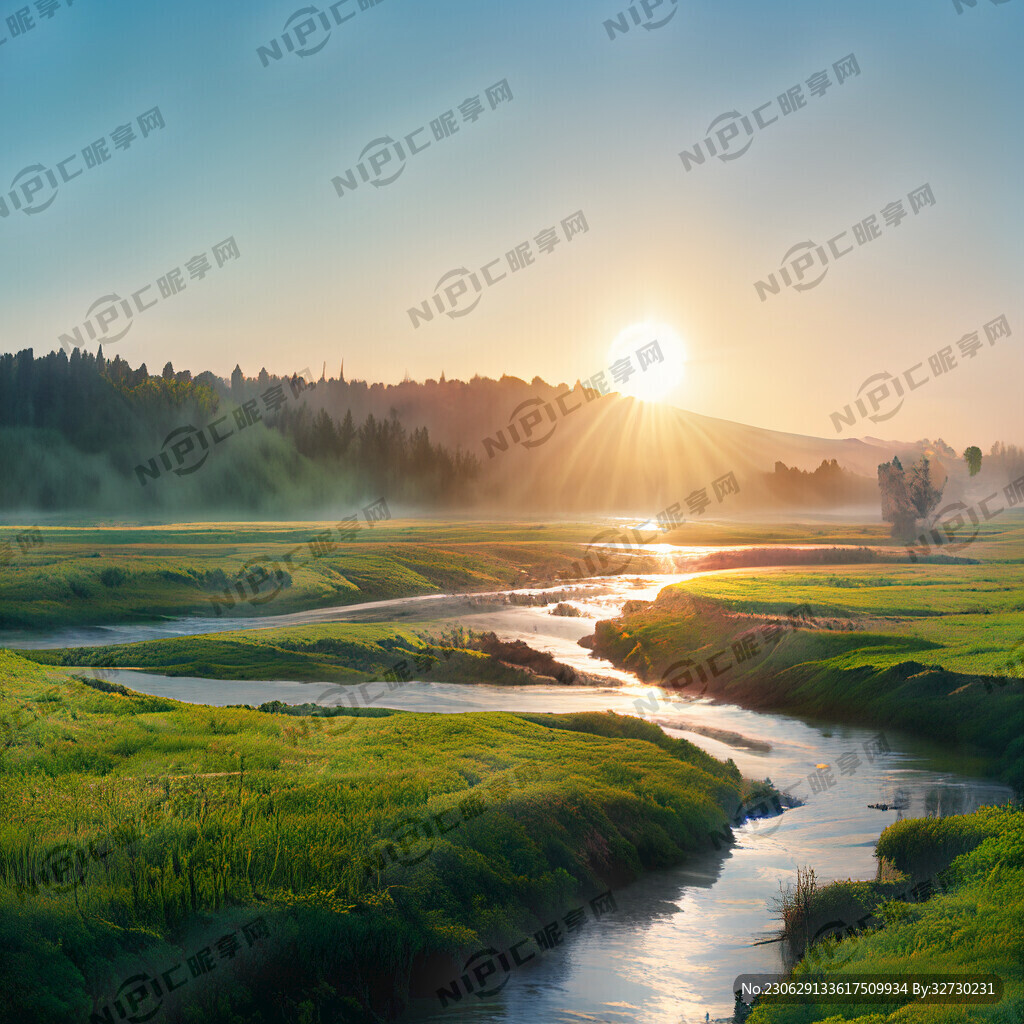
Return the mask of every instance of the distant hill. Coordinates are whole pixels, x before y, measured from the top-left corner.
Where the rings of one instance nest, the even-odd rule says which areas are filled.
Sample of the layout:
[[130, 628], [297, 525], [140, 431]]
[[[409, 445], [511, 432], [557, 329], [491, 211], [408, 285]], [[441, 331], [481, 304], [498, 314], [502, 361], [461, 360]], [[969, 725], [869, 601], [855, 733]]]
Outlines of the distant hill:
[[165, 366], [160, 375], [78, 350], [36, 358], [29, 349], [0, 359], [0, 508], [59, 512], [100, 510], [135, 514], [330, 517], [342, 504], [385, 495], [394, 507], [516, 514], [603, 513], [648, 517], [678, 504], [678, 517], [729, 516], [767, 510], [835, 510], [878, 515], [877, 466], [897, 455], [906, 463], [928, 453], [940, 479], [951, 476], [945, 498], [987, 494], [1024, 472], [1022, 453], [1010, 445], [986, 457], [981, 476], [969, 480], [964, 462], [943, 441], [887, 442], [872, 438], [827, 439], [769, 430], [612, 394], [512, 377], [377, 384], [339, 379], [277, 378], [264, 371], [250, 378], [237, 366], [230, 379]]
[[[481, 462], [476, 495], [481, 506], [497, 508], [547, 510], [658, 511], [705, 487], [717, 507], [711, 482], [734, 472], [741, 488], [721, 513], [761, 507], [781, 508], [878, 507], [877, 465], [897, 455], [910, 462], [927, 451], [956, 476], [961, 470], [955, 453], [942, 442], [887, 442], [875, 439], [827, 439], [781, 432], [705, 416], [612, 393], [602, 397], [581, 387], [505, 376], [498, 380], [483, 378], [388, 385], [326, 380], [308, 400], [336, 417], [351, 409], [355, 416], [396, 414], [403, 423], [425, 426], [443, 445], [463, 447]], [[821, 474], [813, 481], [781, 480], [776, 474], [777, 463], [809, 473], [830, 462], [843, 474]]]

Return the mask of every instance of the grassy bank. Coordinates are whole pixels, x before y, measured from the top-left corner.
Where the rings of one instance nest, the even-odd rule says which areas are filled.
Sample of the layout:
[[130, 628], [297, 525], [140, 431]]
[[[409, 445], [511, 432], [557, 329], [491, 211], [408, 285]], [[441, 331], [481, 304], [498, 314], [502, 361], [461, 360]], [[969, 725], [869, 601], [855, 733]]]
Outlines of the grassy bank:
[[[580, 548], [557, 535], [543, 543], [515, 542], [513, 528], [500, 540], [489, 540], [487, 530], [476, 540], [447, 540], [445, 531], [420, 530], [384, 521], [355, 531], [352, 540], [338, 543], [336, 524], [229, 524], [95, 529], [41, 528], [42, 543], [14, 559], [0, 578], [0, 628], [49, 628], [151, 620], [169, 616], [256, 616], [425, 594], [485, 590], [520, 585], [535, 575], [546, 578], [570, 564]], [[326, 531], [336, 542], [327, 550], [320, 547], [315, 539]]]
[[364, 1021], [400, 1010], [412, 978], [438, 957], [453, 957], [537, 927], [548, 911], [715, 844], [745, 794], [737, 770], [643, 722], [598, 714], [552, 716], [503, 714], [431, 715], [381, 711], [339, 724], [338, 719], [192, 706], [161, 698], [98, 689], [7, 652], [0, 652], [0, 809], [0, 983], [7, 1013], [39, 1023], [119, 1019], [114, 997], [145, 1015], [158, 1001], [137, 977], [163, 978], [159, 1003], [164, 1021]]
[[967, 1021], [1016, 1024], [1024, 1018], [1024, 812], [1008, 808], [984, 808], [971, 815], [901, 821], [885, 830], [876, 845], [880, 876], [890, 876], [892, 881], [836, 882], [814, 894], [808, 904], [813, 920], [862, 927], [845, 938], [827, 937], [812, 945], [794, 971], [794, 979], [882, 974], [904, 978], [919, 974], [946, 974], [993, 973], [1004, 983], [1003, 1001], [993, 1005], [875, 1005], [809, 1002], [799, 1006], [784, 1006], [765, 999], [756, 1006], [746, 1024], [805, 1024], [848, 1021], [858, 1024], [960, 1024]]
[[862, 724], [890, 726], [984, 756], [993, 771], [1020, 789], [1024, 784], [1024, 683], [1005, 667], [1020, 648], [1024, 592], [1019, 564], [967, 566], [867, 566], [773, 571], [764, 577], [744, 572], [697, 579], [664, 589], [654, 603], [629, 602], [620, 618], [597, 624], [595, 651], [651, 683], [754, 707]]
[[[590, 572], [582, 562], [591, 540], [615, 540], [607, 521], [552, 524], [529, 522], [486, 523], [394, 519], [352, 529], [336, 522], [282, 523], [235, 523], [86, 527], [21, 524], [0, 528], [0, 540], [10, 541], [15, 555], [0, 576], [0, 629], [38, 629], [146, 621], [171, 616], [258, 616], [433, 593], [485, 591], [553, 581]], [[740, 524], [688, 523], [662, 534], [652, 524], [641, 533], [645, 539], [682, 545], [824, 543], [846, 546], [889, 543], [884, 526], [769, 527]], [[607, 571], [672, 572], [671, 559], [624, 559]], [[31, 529], [33, 542], [22, 550], [15, 540], [25, 529]], [[901, 548], [894, 548], [894, 557], [906, 555]], [[630, 533], [620, 540], [637, 543]]]
[[572, 670], [538, 654], [533, 657], [534, 667], [513, 663], [516, 651], [502, 651], [500, 643], [492, 650], [480, 650], [481, 640], [460, 630], [445, 636], [439, 626], [437, 639], [421, 631], [414, 632], [398, 623], [353, 624], [337, 623], [284, 628], [246, 630], [97, 647], [23, 651], [22, 656], [40, 663], [58, 666], [94, 666], [146, 669], [166, 675], [222, 679], [277, 680], [353, 683], [375, 680], [407, 681], [412, 678], [443, 682], [507, 685], [552, 684], [571, 680]]

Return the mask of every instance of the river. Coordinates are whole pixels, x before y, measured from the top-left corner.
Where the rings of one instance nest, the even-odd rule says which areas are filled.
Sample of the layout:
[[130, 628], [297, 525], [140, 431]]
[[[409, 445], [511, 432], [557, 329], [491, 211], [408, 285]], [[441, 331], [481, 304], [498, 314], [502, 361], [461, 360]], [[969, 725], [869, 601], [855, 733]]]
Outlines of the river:
[[[578, 583], [572, 602], [582, 617], [555, 617], [549, 607], [476, 603], [442, 595], [249, 620], [179, 620], [158, 625], [63, 631], [46, 639], [45, 646], [120, 642], [217, 630], [348, 620], [426, 620], [451, 615], [468, 628], [493, 630], [504, 640], [520, 639], [572, 666], [609, 678], [609, 685], [582, 687], [503, 687], [411, 681], [391, 690], [385, 683], [354, 687], [286, 681], [250, 682], [167, 677], [129, 670], [102, 670], [102, 677], [148, 693], [217, 706], [268, 701], [368, 704], [422, 712], [614, 710], [647, 718], [720, 758], [732, 758], [746, 777], [771, 779], [780, 789], [793, 791], [806, 802], [777, 818], [750, 822], [736, 830], [737, 845], [690, 860], [684, 867], [650, 873], [614, 894], [617, 908], [515, 973], [492, 999], [467, 998], [443, 1011], [436, 999], [415, 1002], [405, 1020], [411, 1022], [469, 1021], [478, 1024], [573, 1024], [595, 1021], [636, 1024], [694, 1024], [705, 1019], [731, 1019], [733, 982], [741, 974], [782, 970], [779, 944], [754, 944], [776, 936], [772, 906], [781, 886], [793, 882], [798, 866], [813, 865], [820, 880], [874, 877], [873, 847], [881, 830], [902, 816], [960, 813], [1010, 798], [1008, 788], [970, 775], [969, 766], [902, 734], [797, 719], [674, 694], [662, 694], [578, 646], [579, 639], [593, 632], [595, 620], [614, 616], [626, 600], [651, 600], [663, 586], [698, 574], [658, 576], [617, 576]], [[43, 646], [39, 639], [9, 638], [8, 646]], [[867, 804], [898, 802], [904, 810], [877, 811]]]

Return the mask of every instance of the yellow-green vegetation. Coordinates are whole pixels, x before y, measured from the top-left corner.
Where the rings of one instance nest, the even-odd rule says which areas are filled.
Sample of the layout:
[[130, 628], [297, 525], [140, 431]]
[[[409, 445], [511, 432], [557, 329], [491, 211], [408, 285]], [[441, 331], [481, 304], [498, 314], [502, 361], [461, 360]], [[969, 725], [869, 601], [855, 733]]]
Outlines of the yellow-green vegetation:
[[782, 614], [796, 606], [809, 603], [817, 617], [847, 619], [842, 625], [909, 642], [903, 645], [866, 646], [850, 653], [845, 666], [897, 664], [904, 652], [913, 650], [953, 671], [993, 674], [1005, 663], [1010, 650], [1024, 639], [1024, 558], [1017, 564], [851, 566], [790, 569], [763, 574], [740, 572], [698, 578], [683, 585], [687, 593], [712, 600], [731, 610], [761, 614]]
[[[985, 526], [974, 543], [956, 553], [981, 561], [978, 565], [890, 564], [788, 568], [762, 572], [739, 571], [694, 579], [681, 586], [686, 592], [715, 602], [730, 611], [757, 614], [783, 614], [798, 605], [809, 604], [816, 616], [847, 620], [835, 625], [906, 640], [918, 650], [951, 671], [970, 673], [997, 673], [1012, 649], [1024, 643], [1024, 521], [1019, 514], [1009, 513]], [[867, 646], [850, 654], [847, 667], [865, 664], [881, 666], [899, 663], [901, 648], [890, 641], [877, 648]]]
[[758, 1003], [746, 1024], [798, 1024], [852, 1022], [863, 1024], [957, 1024], [964, 1022], [1019, 1024], [1024, 1014], [1024, 811], [1010, 808], [984, 808], [971, 815], [900, 821], [883, 832], [876, 847], [881, 874], [903, 871], [906, 881], [929, 879], [938, 873], [941, 893], [916, 904], [892, 897], [888, 890], [900, 883], [836, 883], [817, 894], [812, 910], [819, 917], [853, 915], [863, 908], [877, 912], [877, 922], [861, 934], [841, 939], [829, 938], [812, 945], [794, 971], [795, 979], [881, 974], [903, 978], [919, 974], [996, 974], [1004, 983], [1003, 1001], [990, 1005], [876, 1005], [809, 1002], [800, 1006], [778, 1005], [767, 999]]
[[[338, 523], [280, 524], [189, 524], [167, 527], [39, 527], [42, 544], [17, 555], [0, 576], [0, 628], [37, 628], [150, 620], [167, 615], [255, 616], [424, 594], [504, 589], [538, 577], [546, 579], [574, 563], [589, 528], [539, 530], [535, 541], [529, 525], [511, 524], [506, 528], [438, 528], [385, 521], [356, 530], [351, 542], [337, 542], [322, 555], [315, 538], [326, 531], [337, 541]], [[20, 528], [5, 529], [5, 539], [13, 540]]]
[[552, 678], [536, 675], [476, 650], [441, 643], [394, 623], [356, 624], [344, 623], [237, 631], [99, 647], [25, 651], [22, 655], [40, 663], [63, 666], [127, 667], [157, 671], [167, 676], [196, 676], [204, 678], [358, 683], [369, 680], [421, 678], [434, 681], [521, 685], [538, 682], [553, 682]]
[[[18, 553], [0, 576], [0, 629], [53, 627], [140, 621], [179, 615], [255, 616], [433, 593], [479, 591], [549, 581], [576, 568], [587, 544], [601, 531], [607, 534], [607, 522], [552, 524], [532, 522], [423, 521], [394, 519], [355, 529], [339, 522], [76, 526], [11, 525], [0, 530], [0, 540], [10, 541]], [[652, 526], [643, 532], [644, 538], [681, 545], [820, 543], [843, 545], [890, 544], [884, 526], [769, 527], [687, 523], [664, 535]], [[14, 539], [28, 527], [42, 543], [20, 551]], [[653, 558], [637, 565], [645, 571], [671, 571], [673, 566]], [[322, 548], [317, 538], [325, 537], [334, 546]]]
[[[808, 716], [902, 729], [988, 758], [988, 766], [1017, 788], [1024, 788], [1024, 684], [1019, 677], [1024, 629], [1024, 531], [1010, 531], [1017, 542], [1017, 560], [966, 565], [876, 565], [785, 568], [756, 573], [745, 570], [693, 579], [664, 589], [654, 603], [628, 603], [621, 618], [597, 624], [595, 650], [652, 683], [662, 683], [744, 704]], [[766, 641], [764, 629], [774, 623], [782, 627], [776, 642]], [[809, 617], [791, 621], [786, 614], [802, 606]], [[754, 649], [734, 649], [746, 636], [754, 639]]]
[[[721, 835], [746, 793], [738, 771], [645, 722], [611, 715], [419, 714], [392, 712], [348, 721], [196, 706], [134, 693], [107, 692], [8, 652], [0, 652], [0, 947], [0, 984], [6, 1012], [35, 1024], [84, 1020], [114, 997], [122, 981], [147, 970], [153, 976], [244, 921], [262, 914], [271, 930], [264, 943], [233, 961], [220, 961], [214, 989], [182, 988], [192, 1008], [162, 1011], [164, 1020], [274, 1022], [301, 1020], [363, 1021], [401, 1008], [411, 975], [434, 957], [506, 940], [589, 888], [620, 884], [647, 867], [669, 865]], [[417, 823], [419, 847], [409, 854], [409, 821]], [[481, 794], [482, 812], [465, 810]], [[441, 819], [459, 826], [430, 830]]]

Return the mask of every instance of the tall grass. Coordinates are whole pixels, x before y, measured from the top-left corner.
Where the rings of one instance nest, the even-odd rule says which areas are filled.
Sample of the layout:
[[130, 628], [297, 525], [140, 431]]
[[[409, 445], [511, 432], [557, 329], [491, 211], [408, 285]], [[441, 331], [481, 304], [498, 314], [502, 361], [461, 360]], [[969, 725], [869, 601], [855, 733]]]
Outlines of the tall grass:
[[[903, 865], [902, 892], [885, 896], [881, 889], [897, 884], [891, 881], [835, 883], [814, 891], [804, 884], [808, 913], [826, 917], [844, 902], [873, 911], [871, 921], [855, 935], [841, 939], [829, 938], [811, 946], [794, 972], [794, 978], [882, 974], [904, 978], [917, 974], [944, 974], [953, 978], [968, 973], [997, 974], [1005, 984], [1003, 1001], [992, 1005], [905, 1005], [874, 1006], [832, 1002], [787, 1006], [761, 1000], [748, 1019], [748, 1024], [810, 1024], [816, 1022], [871, 1024], [1016, 1024], [1024, 1018], [1024, 815], [1020, 808], [1002, 807], [941, 819], [907, 819], [885, 829], [876, 847], [881, 872], [893, 876], [886, 863]], [[941, 892], [917, 902], [906, 902], [907, 882], [925, 877], [940, 867]]]
[[[288, 1020], [282, 1001], [328, 1008], [338, 1021], [400, 1009], [414, 966], [430, 956], [509, 938], [583, 890], [629, 879], [645, 868], [670, 865], [724, 831], [743, 787], [737, 770], [648, 724], [613, 716], [423, 715], [399, 712], [340, 720], [184, 705], [158, 697], [100, 690], [2, 651], [3, 707], [25, 705], [35, 716], [13, 737], [0, 777], [0, 938], [9, 953], [0, 964], [0, 988], [21, 1018], [46, 1023], [87, 1016], [128, 977], [182, 959], [196, 930], [261, 912], [272, 925], [264, 977], [248, 978], [228, 1001], [252, 1022]], [[208, 1020], [234, 1020], [231, 1010], [203, 1007]]]

